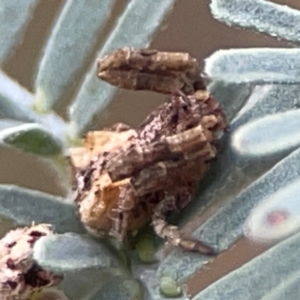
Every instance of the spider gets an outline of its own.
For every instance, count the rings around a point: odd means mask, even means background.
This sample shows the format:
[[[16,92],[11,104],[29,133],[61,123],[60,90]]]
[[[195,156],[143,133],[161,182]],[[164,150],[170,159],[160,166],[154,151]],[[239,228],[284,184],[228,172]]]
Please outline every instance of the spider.
[[[155,50],[122,48],[108,55],[98,61],[98,76],[103,80],[123,88],[138,90],[150,90],[169,95],[166,101],[146,118],[144,122],[136,128],[120,123],[102,131],[89,132],[86,137],[84,147],[80,153],[73,152],[73,161],[76,168],[77,192],[76,201],[83,224],[95,234],[105,233],[124,242],[130,232],[138,229],[150,221],[157,235],[174,245],[188,251],[195,251],[208,255],[215,255],[215,250],[201,241],[183,237],[178,227],[168,224],[165,218],[167,213],[184,207],[193,199],[199,181],[208,169],[210,161],[215,158],[217,151],[217,132],[226,129],[225,117],[218,103],[206,90],[199,72],[197,61],[185,53],[160,52]]]

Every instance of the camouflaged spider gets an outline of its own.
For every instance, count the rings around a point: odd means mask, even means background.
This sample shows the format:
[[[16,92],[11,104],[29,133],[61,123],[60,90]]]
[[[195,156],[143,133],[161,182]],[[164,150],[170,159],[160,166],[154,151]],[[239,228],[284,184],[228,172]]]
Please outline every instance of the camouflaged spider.
[[[76,168],[77,188],[77,201],[82,222],[89,230],[97,234],[106,233],[122,241],[126,238],[129,232],[137,229],[151,221],[156,233],[174,245],[179,246],[184,250],[197,251],[208,255],[215,254],[214,250],[200,241],[182,237],[177,227],[167,224],[164,214],[175,209],[180,209],[188,204],[195,194],[198,183],[208,168],[210,162],[216,155],[217,131],[226,129],[225,117],[219,105],[205,89],[196,60],[184,53],[159,52],[155,50],[122,48],[108,55],[98,62],[98,75],[101,79],[123,88],[138,90],[150,90],[170,95],[165,103],[147,117],[139,127],[134,129],[124,124],[119,124],[107,130],[88,133],[85,142],[85,146],[80,155],[73,153],[73,161]]]

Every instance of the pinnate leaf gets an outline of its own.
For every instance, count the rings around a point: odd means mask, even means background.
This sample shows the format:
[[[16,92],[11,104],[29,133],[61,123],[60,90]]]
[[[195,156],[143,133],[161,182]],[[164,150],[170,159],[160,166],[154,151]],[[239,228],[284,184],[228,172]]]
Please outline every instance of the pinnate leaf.
[[[63,151],[63,142],[59,138],[55,136],[43,126],[35,123],[28,123],[4,129],[0,132],[0,140],[4,144],[21,149],[21,150],[39,155],[46,156],[53,156],[61,154]]]
[[[18,225],[31,225],[33,222],[50,224],[53,226],[53,230],[58,233],[71,232],[85,232],[83,227],[78,218],[76,211],[76,207],[73,205],[65,203],[63,198],[56,197],[48,194],[32,190],[11,185],[4,185],[0,185],[0,217],[13,219]]]

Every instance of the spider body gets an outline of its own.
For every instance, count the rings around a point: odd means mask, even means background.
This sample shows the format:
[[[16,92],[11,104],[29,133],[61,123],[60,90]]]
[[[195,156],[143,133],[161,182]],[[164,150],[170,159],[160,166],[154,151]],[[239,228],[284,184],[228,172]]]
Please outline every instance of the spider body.
[[[197,88],[201,82],[199,71],[189,56],[185,53],[187,71],[182,67],[184,59],[178,59],[174,64],[180,60],[181,68],[172,66],[167,60],[167,54],[162,55],[164,59],[159,60],[159,52],[146,50],[131,50],[126,48],[116,51],[123,51],[127,56],[122,58],[117,65],[115,61],[117,52],[105,57],[102,61],[110,59],[114,63],[113,67],[106,67],[106,78],[114,77],[108,81],[117,85],[128,88],[136,89],[137,81],[139,89],[147,89],[151,86],[155,90],[169,95],[167,100],[144,121],[139,127],[135,128],[120,124],[106,131],[91,132],[87,135],[85,147],[87,156],[83,168],[77,168],[77,200],[81,219],[87,228],[96,233],[103,232],[115,237],[120,240],[124,240],[130,231],[138,229],[146,223],[151,222],[157,234],[171,243],[186,250],[197,251],[206,254],[215,254],[213,249],[199,241],[182,237],[177,227],[167,224],[164,216],[170,211],[183,208],[193,199],[198,183],[209,167],[209,163],[216,155],[217,132],[226,128],[225,118],[219,105],[213,97],[205,90]],[[160,82],[163,76],[170,78],[164,82],[172,82],[164,90],[161,84],[158,89],[155,82]],[[138,76],[149,79],[139,81]],[[155,59],[161,65],[155,67]],[[145,52],[147,61],[142,60]],[[130,60],[130,55],[134,57],[134,61]],[[101,78],[101,61],[99,66]],[[121,75],[116,72],[119,67]],[[167,81],[171,78],[177,82]],[[181,57],[179,52],[176,57]],[[150,55],[155,55],[151,60]],[[170,54],[171,60],[174,54]]]

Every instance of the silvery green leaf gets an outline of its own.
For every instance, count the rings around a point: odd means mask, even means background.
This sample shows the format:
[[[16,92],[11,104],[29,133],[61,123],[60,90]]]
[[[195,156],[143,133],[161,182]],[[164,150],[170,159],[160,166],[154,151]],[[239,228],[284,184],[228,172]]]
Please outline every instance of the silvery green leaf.
[[[254,119],[263,117],[272,113],[288,111],[295,107],[299,101],[299,88],[295,85],[274,85],[257,87],[242,110],[235,116],[230,125],[230,133],[224,135],[224,144],[216,162],[212,166],[211,172],[201,181],[198,195],[181,217],[180,221],[188,221],[192,222],[190,218],[202,210],[204,206],[214,201],[219,203],[217,211],[203,224],[194,230],[193,237],[201,240],[219,250],[225,250],[243,235],[243,225],[252,209],[266,197],[289,184],[300,175],[300,150],[293,151],[290,149],[279,155],[264,157],[246,158],[239,156],[231,147],[230,136],[240,127]],[[193,254],[186,254],[179,250],[175,250],[166,257],[160,264],[158,270],[158,277],[170,276],[180,284],[208,262],[210,258]]]
[[[133,300],[131,299],[138,300],[144,300],[143,294],[144,294],[143,288],[138,281],[131,278],[126,278],[119,276],[114,278],[111,280],[94,294],[89,300],[105,300],[112,299]]]
[[[111,51],[121,47],[127,46],[139,48],[147,47],[151,41],[153,35],[157,30],[166,16],[166,14],[170,12],[176,0],[166,0],[156,2],[154,6],[152,2],[136,0],[131,0],[127,5],[125,10],[118,20],[117,24],[97,56],[101,57]],[[117,89],[112,86],[99,80],[96,75],[96,64],[95,62],[87,74],[75,100],[70,109],[70,117],[71,121],[70,130],[70,135],[75,136],[83,132],[91,121],[94,116],[101,113],[112,100]]]
[[[145,299],[150,300],[161,300],[163,295],[160,287],[164,288],[164,291],[170,292],[171,289],[171,293],[179,287],[175,285],[178,283],[176,282],[171,282],[171,286],[161,286],[161,283],[159,279],[156,274],[156,269],[157,271],[158,264],[148,264],[145,266],[141,265],[133,266],[134,273],[136,277],[140,279],[145,286],[146,293],[145,294]],[[182,293],[179,297],[175,297],[176,291],[175,292],[172,298],[178,300],[186,300],[186,297],[182,297]],[[181,289],[180,285],[179,289]],[[177,293],[177,295],[179,294],[181,293]]]
[[[252,240],[262,243],[276,242],[289,236],[299,231],[300,225],[300,205],[299,201],[300,189],[300,180],[297,179],[269,195],[254,208],[244,223],[244,234]]]
[[[33,95],[26,90],[22,87],[15,81],[9,77],[2,71],[0,69],[0,118],[9,118],[27,122],[34,121],[38,118],[30,108],[30,106],[33,102]]]
[[[70,86],[75,87],[79,82],[79,74],[83,68],[95,54],[93,51],[97,41],[97,37],[101,35],[111,11],[114,1],[110,0],[84,0],[80,1],[68,0],[65,4],[53,29],[47,43],[39,68],[36,80],[36,93],[35,106],[38,111],[48,111],[52,106],[63,98]]]
[[[255,119],[238,128],[233,135],[231,144],[234,150],[243,155],[250,156],[265,156],[272,155],[275,153],[279,153],[289,149],[292,149],[300,145],[300,138],[299,134],[300,128],[300,110],[296,109],[267,116]]]
[[[297,299],[299,296],[299,287],[300,275],[298,269],[297,271],[288,277],[284,279],[276,286],[265,296],[260,300],[277,300],[288,299],[286,300],[293,299]]]
[[[227,25],[231,25],[254,29],[260,32],[264,32],[272,36],[275,36],[295,42],[299,42],[300,38],[300,27],[298,26],[300,19],[300,12],[287,6],[276,4],[270,1],[258,0],[230,0],[232,1],[224,0],[212,0],[210,6],[213,17],[227,24]]]
[[[89,269],[81,269],[80,272],[65,272],[63,280],[59,287],[59,288],[63,290],[70,300],[71,299],[86,300],[95,299],[94,296],[100,290],[112,281],[113,284],[116,280],[116,273],[120,273],[117,269],[100,268],[98,269],[94,268]],[[107,300],[111,300],[108,297]]]
[[[47,269],[56,272],[78,272],[82,269],[96,268],[109,269],[120,267],[120,264],[118,260],[104,244],[88,236],[71,233],[66,233],[64,234],[56,234],[41,238],[34,246],[34,251],[33,255],[38,264]]]
[[[218,50],[205,60],[205,73],[214,81],[223,81],[227,83],[233,83],[237,84],[242,83],[253,83],[262,84],[267,83],[300,84],[300,49],[292,49],[280,48],[276,49],[270,48],[248,48],[246,49]]]
[[[0,5],[0,18],[1,22],[0,31],[0,66],[13,52],[15,47],[22,42],[23,35],[25,31],[27,25],[31,18],[33,11],[39,0],[25,0],[21,1],[15,0],[11,0],[9,1],[2,1]]]
[[[197,300],[203,299],[226,300],[260,300],[264,296],[269,294],[270,289],[275,289],[281,282],[294,273],[298,271],[299,273],[300,256],[298,254],[298,250],[300,246],[300,233],[284,241],[265,252],[244,265],[211,285],[192,299]],[[293,299],[291,298],[279,298],[282,299]]]
[[[0,69],[0,118],[13,119],[25,122],[33,122],[43,124],[50,130],[55,134],[59,136],[65,136],[65,131],[66,125],[64,121],[53,112],[46,115],[39,115],[31,109],[34,101],[33,95],[9,77],[2,71]]]
[[[0,131],[0,140],[3,144],[18,148],[23,151],[33,153],[38,155],[47,156],[53,156],[58,155],[62,153],[64,148],[62,140],[58,137],[53,135],[48,129],[41,125],[34,123],[27,123],[4,129]]]
[[[243,233],[243,225],[252,209],[265,198],[273,194],[282,188],[287,187],[296,178],[300,176],[300,150],[298,149],[275,165],[274,167],[239,193],[236,197],[232,198],[230,203],[221,208],[193,233],[193,237],[200,239],[207,244],[215,247],[220,251],[225,250],[228,246],[233,244]],[[159,268],[159,272],[160,276],[175,276],[177,280],[181,281],[199,268],[203,267],[211,258],[195,255],[186,255],[179,251],[175,251],[166,258]]]
[[[0,119],[0,132],[5,129],[21,125],[25,124],[24,123],[24,122],[12,119]]]
[[[68,232],[76,232],[81,233],[85,232],[83,227],[78,218],[75,206],[64,202],[64,199],[40,192],[27,189],[11,185],[0,185],[0,217],[13,219],[18,225],[31,225],[32,222],[39,223],[46,223],[52,225],[55,232],[59,233]]]
[[[241,110],[248,100],[254,88],[248,84],[229,84],[222,82],[212,82],[208,87],[208,89],[213,96],[217,99],[221,106],[223,110],[227,120],[229,124],[240,110]]]
[[[300,104],[300,91],[298,85],[289,85],[281,84],[277,85],[266,84],[262,85],[258,85],[254,88],[252,93],[243,107],[236,115],[230,126],[230,129],[232,133],[239,127],[245,124],[254,120],[266,117],[273,114],[281,113],[296,109]]]
[[[134,280],[128,277],[127,273],[123,268],[117,256],[100,240],[96,240],[88,236],[69,233],[54,235],[41,238],[39,242],[34,245],[34,251],[33,255],[38,264],[49,270],[64,274],[64,279],[60,287],[63,289],[70,299],[89,299],[98,296],[94,299],[101,299],[100,295],[106,296],[109,294],[120,295],[119,292],[127,293],[134,296],[140,292],[140,285],[135,284]],[[105,297],[102,299],[111,299]]]

